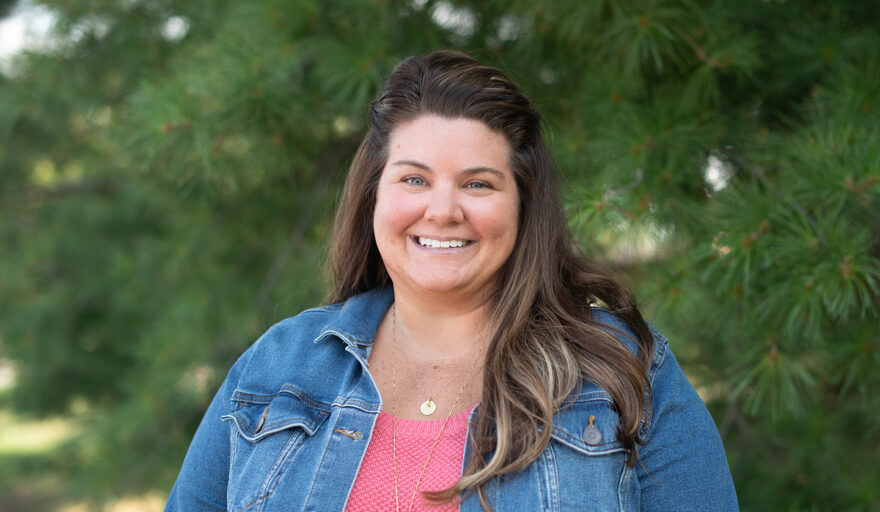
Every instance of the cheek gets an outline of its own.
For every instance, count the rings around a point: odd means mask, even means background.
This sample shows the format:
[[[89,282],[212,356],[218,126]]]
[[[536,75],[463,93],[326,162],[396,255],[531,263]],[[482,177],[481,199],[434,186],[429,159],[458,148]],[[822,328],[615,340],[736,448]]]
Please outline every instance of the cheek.
[[[482,209],[479,216],[482,229],[486,236],[506,241],[512,246],[516,239],[518,230],[519,212],[518,203],[510,201],[504,201],[490,205],[486,208]]]
[[[378,195],[373,217],[373,225],[374,235],[381,251],[383,246],[402,238],[402,234],[411,223],[414,216],[413,208],[408,207],[405,197],[398,197],[401,195],[388,190],[380,190]]]

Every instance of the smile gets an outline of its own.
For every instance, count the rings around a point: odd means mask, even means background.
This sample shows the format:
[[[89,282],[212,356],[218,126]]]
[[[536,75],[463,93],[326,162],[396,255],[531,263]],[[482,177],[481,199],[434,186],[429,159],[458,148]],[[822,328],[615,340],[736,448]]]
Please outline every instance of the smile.
[[[473,242],[469,240],[437,240],[425,237],[414,237],[420,246],[431,248],[456,248],[463,247]]]

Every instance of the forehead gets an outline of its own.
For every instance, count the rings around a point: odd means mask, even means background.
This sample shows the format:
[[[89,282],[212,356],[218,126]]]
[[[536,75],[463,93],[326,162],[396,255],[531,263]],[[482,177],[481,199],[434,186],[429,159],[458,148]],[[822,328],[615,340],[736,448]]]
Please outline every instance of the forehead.
[[[479,166],[487,166],[510,172],[511,149],[505,135],[491,129],[481,121],[465,118],[450,118],[433,115],[422,115],[410,121],[401,123],[392,130],[389,139],[389,162],[401,159],[425,160],[426,165],[450,166],[460,168]]]

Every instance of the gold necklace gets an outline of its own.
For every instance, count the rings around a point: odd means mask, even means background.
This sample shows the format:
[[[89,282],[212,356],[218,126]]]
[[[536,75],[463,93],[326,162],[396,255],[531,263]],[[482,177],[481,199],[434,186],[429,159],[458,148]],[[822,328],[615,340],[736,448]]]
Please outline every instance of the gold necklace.
[[[397,472],[396,441],[396,304],[392,304],[392,394],[391,398],[392,406],[392,437],[393,471],[395,506],[395,511],[400,512]],[[478,357],[474,356],[470,368],[463,384],[454,402],[445,418],[440,430],[434,440],[417,479],[407,511],[412,512],[416,495],[432,455],[456,406],[460,399],[474,370]],[[477,354],[482,352],[482,347]]]
[[[427,395],[427,399],[422,402],[419,407],[420,413],[424,416],[431,416],[437,410],[437,405],[434,399],[435,394],[427,394]],[[441,394],[447,390],[451,384],[460,378],[469,367],[465,366],[463,368],[439,389]],[[407,360],[405,360],[406,365],[410,372],[410,375],[413,376],[412,369],[412,364]],[[426,394],[423,390],[419,389],[419,393],[424,397]],[[477,351],[473,357],[475,358],[479,356],[480,350]],[[414,378],[413,381],[418,382],[418,378]]]

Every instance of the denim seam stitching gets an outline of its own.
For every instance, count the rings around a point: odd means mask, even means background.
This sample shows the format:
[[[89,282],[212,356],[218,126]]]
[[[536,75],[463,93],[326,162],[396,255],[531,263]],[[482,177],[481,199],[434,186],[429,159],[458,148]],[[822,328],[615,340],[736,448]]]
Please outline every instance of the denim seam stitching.
[[[293,396],[315,409],[328,412],[330,408],[328,404],[311,399],[301,388],[291,384],[284,384],[279,391],[279,394],[290,391]]]
[[[549,499],[546,493],[549,492],[549,480],[547,464],[544,454],[546,452],[542,452],[534,462],[537,474],[538,486],[537,484],[538,503],[540,504],[541,510],[546,510],[545,506]]]
[[[572,442],[566,439],[562,439],[557,437],[556,440],[561,443],[588,455],[589,456],[599,456],[613,453],[630,451],[622,447],[622,446],[619,442],[613,443],[606,443],[600,446],[608,447],[595,451],[585,448],[579,443]],[[566,434],[569,439],[578,439],[573,436]],[[617,446],[617,449],[612,447]]]
[[[257,504],[262,504],[269,496],[261,496],[256,498],[249,503],[243,508],[242,508],[240,512],[245,512]]]
[[[552,444],[548,443],[547,448],[545,451],[547,453],[548,463],[552,471],[552,475],[547,475],[553,480],[550,482],[549,505],[551,511],[560,511],[559,494],[559,490],[558,467],[554,450]]]
[[[282,395],[289,396],[298,400],[311,408],[326,414],[329,414],[332,404],[328,404],[311,399],[299,388],[293,385],[288,384],[284,384],[275,395],[261,395],[239,391],[235,391],[232,396],[231,400],[240,404],[264,405],[270,403]]]
[[[310,398],[301,388],[291,384],[285,384],[280,387],[278,392],[273,395],[266,395],[244,392],[246,391],[234,391],[231,398],[231,401],[251,403],[246,400],[238,400],[237,397],[248,398],[259,401],[255,403],[261,404],[268,403],[277,398],[282,394],[291,396],[298,399],[302,402],[314,409],[329,413],[330,405],[323,402],[319,402]]]
[[[571,443],[574,445],[585,451],[589,454],[593,454],[600,455],[606,453],[610,453],[614,451],[627,451],[622,448],[618,450],[607,451],[610,447],[621,446],[623,445],[619,442],[614,442],[612,443],[605,443],[598,445],[595,449],[586,448],[579,446],[579,443]],[[570,440],[575,440],[579,441],[581,439],[566,432],[556,431],[563,435]]]
[[[275,490],[283,475],[291,464],[296,455],[303,445],[305,436],[301,435],[299,439],[303,442],[297,442],[295,446],[291,447],[288,451],[288,453],[285,457],[281,468],[279,468],[269,489],[267,489],[268,495],[273,495]],[[293,435],[287,445],[294,442]]]
[[[377,413],[381,411],[381,407],[367,402],[357,401],[352,402],[359,402],[355,404],[350,404],[346,402],[340,403],[334,403],[333,405],[337,407],[351,408],[370,413]]]
[[[301,441],[304,437],[304,432],[293,432],[284,447],[278,455],[265,479],[260,487],[258,499],[266,499],[274,494],[274,489],[284,470],[288,466],[293,453],[297,451],[295,448],[302,445]]]
[[[655,359],[657,361],[649,375],[649,386],[653,391],[655,379],[660,372],[661,366],[666,362],[669,351],[668,348],[668,342],[661,336],[661,343],[662,351]],[[643,440],[646,445],[652,436],[654,431],[653,426],[654,413],[653,404],[652,405],[650,419],[646,418],[643,439]]]
[[[308,505],[309,503],[316,484],[318,480],[317,476],[320,472],[327,454],[328,450],[325,446],[319,462],[316,467],[315,474],[316,478],[313,478],[307,494],[305,500],[305,504]]]
[[[618,479],[618,497],[619,509],[621,512],[625,512],[626,508],[626,500],[624,490],[625,485],[629,480],[629,467],[624,463]]]
[[[331,405],[340,407],[352,406],[375,407],[378,405],[361,399],[353,398],[346,397],[341,399],[337,398]]]
[[[238,433],[238,429],[231,425],[230,426],[229,434],[230,452],[230,458],[229,467],[230,473],[229,477],[231,477],[231,471],[236,461],[238,444],[237,442],[239,437]]]
[[[297,417],[291,417],[271,423],[264,424],[259,432],[253,431],[252,432],[248,426],[248,431],[254,434],[263,433],[275,433],[270,431],[277,427],[297,426],[301,426],[309,435],[313,435],[314,432],[309,432],[316,430],[317,426],[325,420],[327,415],[320,415],[323,416],[322,421],[315,422],[315,418]],[[277,431],[284,430],[283,428],[278,428]]]

